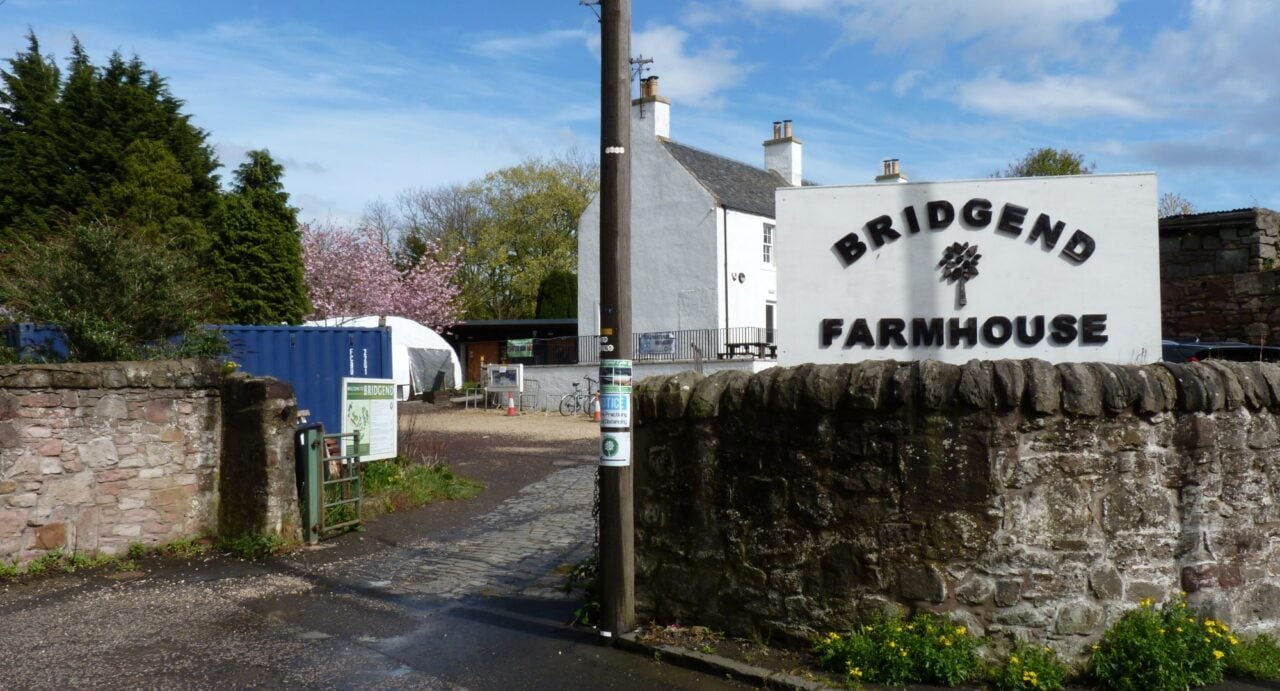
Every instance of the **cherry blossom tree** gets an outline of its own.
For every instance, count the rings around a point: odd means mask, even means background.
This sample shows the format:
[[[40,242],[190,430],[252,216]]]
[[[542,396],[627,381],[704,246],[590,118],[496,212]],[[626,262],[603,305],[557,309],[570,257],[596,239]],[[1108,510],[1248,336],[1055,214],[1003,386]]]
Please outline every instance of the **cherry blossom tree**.
[[[404,317],[425,324],[438,331],[457,320],[459,291],[453,280],[460,263],[456,257],[441,261],[433,258],[439,254],[438,247],[431,246],[410,267],[398,266],[395,256],[382,233],[369,226],[353,229],[334,226],[314,226],[304,223],[301,227],[305,276],[313,311],[307,319],[316,320],[372,315]]]

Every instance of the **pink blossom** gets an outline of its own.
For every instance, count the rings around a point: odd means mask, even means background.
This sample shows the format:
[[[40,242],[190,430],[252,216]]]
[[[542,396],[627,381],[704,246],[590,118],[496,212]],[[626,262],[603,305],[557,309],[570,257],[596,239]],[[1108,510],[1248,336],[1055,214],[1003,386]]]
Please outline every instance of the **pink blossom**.
[[[396,267],[392,252],[382,235],[373,228],[348,229],[336,226],[318,227],[301,224],[305,277],[313,309],[308,320],[316,320],[367,315],[398,316],[414,320],[440,331],[458,319],[457,297],[460,292],[453,279],[460,265],[457,255],[441,261],[434,258],[440,248],[430,243],[417,264],[403,271]]]

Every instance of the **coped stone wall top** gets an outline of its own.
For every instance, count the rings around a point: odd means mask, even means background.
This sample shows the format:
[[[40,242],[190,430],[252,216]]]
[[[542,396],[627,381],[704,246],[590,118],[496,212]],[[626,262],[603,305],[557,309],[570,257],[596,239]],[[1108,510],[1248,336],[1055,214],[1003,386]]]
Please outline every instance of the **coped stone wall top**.
[[[217,388],[221,377],[219,365],[215,360],[160,360],[156,361],[4,365],[0,367],[0,388],[15,389],[68,388],[73,389],[167,388]]]
[[[772,368],[752,375],[739,371],[722,371],[705,378],[693,372],[645,379],[635,388],[639,419],[711,418],[748,408],[787,411],[852,409],[891,414],[919,409],[969,411],[1022,409],[1033,415],[1061,414],[1084,417],[1114,416],[1129,413],[1152,415],[1166,411],[1209,412],[1239,409],[1280,409],[1280,364],[1213,361],[1185,364],[1163,363],[1136,367],[1098,363],[1070,363],[1054,365],[1042,360],[971,361],[961,366],[931,361],[904,362],[876,361],[837,365],[806,364],[787,368]]]

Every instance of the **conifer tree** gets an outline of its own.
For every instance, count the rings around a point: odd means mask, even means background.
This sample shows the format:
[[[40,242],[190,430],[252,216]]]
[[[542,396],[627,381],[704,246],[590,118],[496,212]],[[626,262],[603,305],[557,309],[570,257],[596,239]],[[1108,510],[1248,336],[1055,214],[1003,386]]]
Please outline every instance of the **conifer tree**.
[[[215,171],[218,163],[203,131],[193,125],[163,79],[136,56],[128,60],[115,52],[102,68],[95,66],[80,41],[74,40],[65,75],[59,71],[52,57],[41,56],[38,38],[29,33],[27,49],[9,60],[9,69],[0,72],[0,240],[43,239],[69,225],[109,220],[114,228],[197,250],[208,245],[206,226],[217,208],[220,192]]]
[[[300,323],[310,309],[303,276],[302,249],[295,208],[290,207],[281,180],[284,168],[274,161],[267,150],[248,152],[248,160],[234,171],[235,188],[226,197],[214,223],[212,254],[215,273],[221,277],[221,286],[231,322],[241,324]]]

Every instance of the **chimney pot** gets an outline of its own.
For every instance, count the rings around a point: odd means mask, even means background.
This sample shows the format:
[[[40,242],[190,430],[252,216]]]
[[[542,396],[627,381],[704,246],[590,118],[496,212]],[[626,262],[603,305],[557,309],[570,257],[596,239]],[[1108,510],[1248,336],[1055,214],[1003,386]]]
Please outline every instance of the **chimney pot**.
[[[792,121],[788,119],[783,121],[783,137],[788,138],[792,137]]]
[[[781,121],[773,121],[773,139],[777,139],[781,138]]]
[[[658,76],[651,76],[641,80],[641,96],[645,98],[650,98],[658,96]]]

